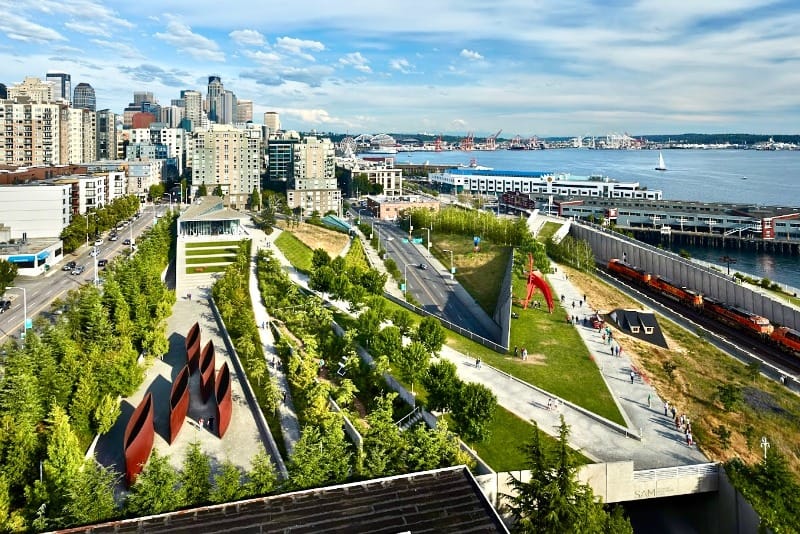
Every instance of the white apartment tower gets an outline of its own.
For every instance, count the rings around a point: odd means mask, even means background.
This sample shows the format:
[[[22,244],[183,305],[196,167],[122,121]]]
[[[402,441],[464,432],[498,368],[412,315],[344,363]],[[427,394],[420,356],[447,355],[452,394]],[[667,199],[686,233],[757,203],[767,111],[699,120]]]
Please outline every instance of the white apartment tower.
[[[189,90],[180,91],[184,104],[184,114],[186,119],[190,120],[192,129],[195,129],[200,127],[202,123],[201,117],[203,113],[203,107],[202,96],[199,91]]]
[[[55,99],[54,97],[55,91],[53,82],[44,81],[35,77],[26,77],[23,81],[8,88],[7,91],[9,100],[20,100],[27,99],[27,101],[34,103],[53,103]]]
[[[305,138],[299,143],[294,146],[294,181],[287,190],[287,204],[291,209],[300,208],[305,217],[316,211],[321,215],[332,211],[340,215],[341,201],[341,192],[337,187],[337,182],[335,174],[335,148],[330,139],[321,139],[311,136]]]
[[[63,105],[48,103],[17,103],[6,100],[0,102],[0,152],[0,163],[17,166],[55,165],[63,163],[61,156],[61,113]]]
[[[279,113],[274,111],[265,112],[263,117],[264,125],[269,128],[269,133],[273,134],[281,129],[281,125],[280,120]]]
[[[228,205],[235,208],[244,208],[252,191],[260,190],[261,152],[261,129],[238,129],[231,125],[213,125],[207,130],[193,132],[187,142],[187,160],[191,161],[192,171],[192,187],[205,185],[210,195],[219,185]]]
[[[87,109],[79,108],[66,108],[67,121],[66,124],[66,136],[64,139],[64,143],[66,150],[66,156],[61,163],[74,164],[79,164],[96,160],[96,116],[95,112]]]

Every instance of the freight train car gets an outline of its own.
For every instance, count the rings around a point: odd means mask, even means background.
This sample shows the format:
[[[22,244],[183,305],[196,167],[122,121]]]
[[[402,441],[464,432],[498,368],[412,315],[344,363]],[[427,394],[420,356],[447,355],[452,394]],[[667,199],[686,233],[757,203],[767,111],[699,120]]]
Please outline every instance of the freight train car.
[[[622,260],[616,259],[610,259],[608,266],[608,270],[613,273],[617,274],[623,278],[636,283],[647,285],[651,279],[651,275],[645,270],[635,266],[633,266]]]
[[[749,332],[767,336],[773,333],[774,328],[766,318],[760,316],[738,307],[728,305],[720,301],[707,297],[703,301],[703,308],[704,312],[715,317],[724,322],[733,326],[743,327]]]
[[[785,327],[779,327],[774,329],[770,337],[771,339],[783,349],[800,357],[800,333],[796,330]]]
[[[667,279],[659,276],[650,276],[649,285],[662,294],[668,297],[693,307],[698,308],[703,306],[703,299],[702,295],[683,286],[679,286]]]

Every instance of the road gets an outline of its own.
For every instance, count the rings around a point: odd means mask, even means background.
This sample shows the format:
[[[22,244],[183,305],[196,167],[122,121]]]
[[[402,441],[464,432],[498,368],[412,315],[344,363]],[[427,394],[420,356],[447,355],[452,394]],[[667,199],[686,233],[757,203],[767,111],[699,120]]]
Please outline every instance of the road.
[[[94,281],[96,272],[99,279],[102,277],[102,269],[96,268],[95,260],[106,259],[110,261],[130,246],[122,244],[126,238],[135,241],[144,230],[152,225],[156,214],[161,215],[166,211],[167,205],[160,206],[146,206],[141,209],[142,216],[135,220],[125,228],[118,231],[119,240],[111,241],[104,239],[103,244],[97,247],[99,252],[96,258],[91,257],[90,253],[94,248],[93,241],[88,248],[85,244],[71,254],[65,255],[63,261],[48,272],[45,276],[33,277],[18,276],[12,285],[25,288],[27,300],[27,317],[33,318],[50,307],[53,301],[64,296],[68,291]],[[12,300],[11,308],[0,316],[0,345],[12,337],[17,338],[22,330],[25,312],[22,291],[8,288],[4,297]],[[68,261],[75,261],[77,265],[85,267],[85,271],[80,275],[74,275],[61,269]]]
[[[494,336],[472,312],[472,306],[466,304],[454,293],[459,283],[451,278],[450,273],[437,261],[433,261],[429,253],[422,248],[411,243],[406,232],[393,222],[383,222],[362,216],[363,221],[373,225],[383,247],[390,258],[394,260],[406,280],[406,289],[418,303],[420,307],[433,314],[443,318],[487,339],[494,340]],[[419,266],[425,264],[424,269]]]

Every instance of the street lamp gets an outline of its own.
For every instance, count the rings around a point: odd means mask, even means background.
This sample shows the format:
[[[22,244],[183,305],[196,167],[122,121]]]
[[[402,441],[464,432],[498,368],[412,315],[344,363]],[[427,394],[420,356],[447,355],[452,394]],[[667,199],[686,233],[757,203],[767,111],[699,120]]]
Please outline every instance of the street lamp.
[[[455,272],[454,268],[453,255],[453,251],[451,250],[443,250],[443,252],[449,252],[450,256],[450,273],[451,281],[454,277],[454,272]]]
[[[23,309],[24,317],[23,330],[23,334],[22,338],[24,339],[24,334],[28,328],[27,305],[27,295],[26,288],[17,286],[8,286],[7,289],[17,289],[22,291],[23,295]]]
[[[426,228],[427,234],[427,245],[428,253],[430,254],[431,243],[430,236],[431,229],[430,228]]]
[[[738,260],[727,255],[726,255],[722,257],[721,256],[720,261],[726,263],[727,267],[727,274],[730,275],[730,268],[731,264],[736,264]]]
[[[169,202],[169,209],[171,213],[172,207],[172,193],[165,193],[161,196],[168,196]]]
[[[404,276],[403,291],[404,297],[406,293],[408,288],[407,285],[407,270],[408,264],[404,264]]]

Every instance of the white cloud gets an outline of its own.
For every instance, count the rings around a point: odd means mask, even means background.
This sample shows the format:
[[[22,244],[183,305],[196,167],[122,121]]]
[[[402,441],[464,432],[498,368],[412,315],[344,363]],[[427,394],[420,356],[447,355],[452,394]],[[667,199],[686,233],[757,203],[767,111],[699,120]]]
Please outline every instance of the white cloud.
[[[470,60],[480,60],[484,59],[482,55],[475,51],[467,49],[462,49],[459,55],[463,58]]]
[[[280,55],[271,51],[255,51],[245,50],[241,53],[246,57],[260,64],[267,66],[278,64],[283,59]]]
[[[155,37],[174,46],[180,51],[190,55],[196,59],[221,62],[225,60],[225,55],[219,48],[216,42],[192,31],[190,27],[174,19],[169,22],[165,33],[155,33]]]
[[[229,33],[229,37],[238,44],[248,46],[261,46],[265,44],[265,38],[261,33],[255,30],[246,29],[244,30],[236,30]]]
[[[324,44],[318,41],[306,40],[287,37],[279,37],[276,41],[276,47],[284,50],[287,52],[310,61],[315,61],[315,58],[305,50],[312,52],[320,52],[325,50]]]
[[[281,110],[281,114],[301,120],[304,122],[312,124],[325,124],[330,123],[334,120],[326,110],[322,109],[306,109],[288,108]]]
[[[403,58],[397,58],[389,61],[389,65],[392,70],[396,70],[406,74],[410,73],[414,71],[414,67],[407,59]]]
[[[359,71],[366,73],[372,72],[372,70],[368,64],[370,62],[359,52],[353,52],[355,53],[350,53],[339,59],[339,64],[346,66],[350,66]]]
[[[64,23],[65,28],[75,32],[90,35],[105,37],[109,37],[111,33],[105,26],[96,24],[95,22],[83,21],[72,21]]]
[[[121,57],[132,59],[133,58],[142,58],[142,56],[132,45],[117,41],[111,41],[96,39],[92,39],[89,41],[101,47],[109,50]]]
[[[12,13],[6,12],[0,18],[0,32],[4,32],[11,40],[44,44],[54,41],[63,41],[67,39],[57,31],[35,23]]]

